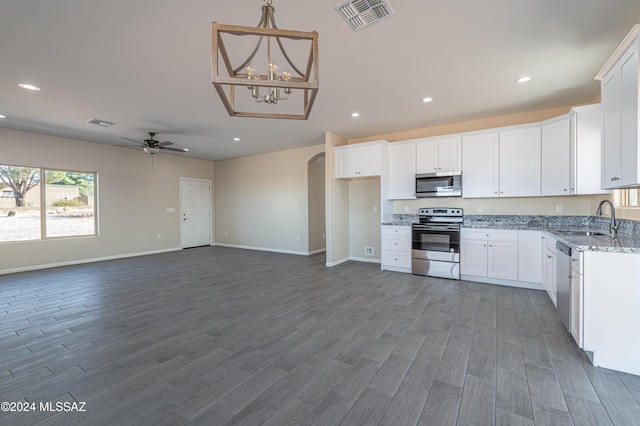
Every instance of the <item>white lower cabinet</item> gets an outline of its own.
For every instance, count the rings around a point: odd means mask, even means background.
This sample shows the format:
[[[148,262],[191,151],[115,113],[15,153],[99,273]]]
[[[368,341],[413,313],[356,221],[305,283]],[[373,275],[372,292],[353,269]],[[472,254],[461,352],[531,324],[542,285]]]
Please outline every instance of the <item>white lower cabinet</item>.
[[[518,250],[518,231],[489,229],[470,229],[462,228],[461,233],[460,253],[461,265],[461,274],[469,276],[492,278],[500,280],[517,280]]]
[[[557,240],[546,234],[543,240],[544,242],[542,265],[542,283],[543,287],[547,292],[554,305],[557,306],[557,254],[555,246]]]
[[[518,280],[521,281],[541,284],[542,280],[542,232],[535,230],[518,230]]]
[[[574,250],[572,256],[572,265],[570,283],[570,298],[571,302],[570,315],[570,331],[579,348],[583,348],[583,334],[584,316],[583,312],[584,300],[584,284],[582,262],[582,253]]]
[[[640,253],[618,253],[591,251],[584,251],[583,256],[584,267],[583,280],[583,348],[591,358],[592,363],[596,366],[620,371],[640,376],[640,341],[637,337],[640,320],[640,287],[638,277],[640,277]]]
[[[383,225],[381,239],[382,252],[381,261],[383,270],[387,270],[399,272],[411,273],[411,226],[399,226]]]

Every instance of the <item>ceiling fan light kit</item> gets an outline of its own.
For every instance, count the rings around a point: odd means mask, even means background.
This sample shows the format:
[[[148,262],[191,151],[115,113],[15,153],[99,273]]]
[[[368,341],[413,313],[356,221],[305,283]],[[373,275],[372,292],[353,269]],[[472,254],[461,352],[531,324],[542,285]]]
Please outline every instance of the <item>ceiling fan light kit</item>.
[[[274,9],[271,0],[266,0],[262,7],[262,15],[257,27],[252,27],[212,23],[212,82],[226,109],[230,116],[241,117],[295,119],[307,120],[319,89],[318,33],[277,29],[274,18]],[[235,38],[250,38],[254,47],[243,60],[233,64],[230,55],[234,50],[243,50],[233,43]],[[303,56],[306,63],[304,67],[299,67],[293,62],[285,48],[285,44],[289,47],[294,47],[297,53]],[[278,75],[279,67],[276,57],[288,66]],[[279,102],[293,104],[281,110],[276,108]],[[256,60],[258,54],[265,55],[264,62]],[[270,106],[265,109],[262,104]]]

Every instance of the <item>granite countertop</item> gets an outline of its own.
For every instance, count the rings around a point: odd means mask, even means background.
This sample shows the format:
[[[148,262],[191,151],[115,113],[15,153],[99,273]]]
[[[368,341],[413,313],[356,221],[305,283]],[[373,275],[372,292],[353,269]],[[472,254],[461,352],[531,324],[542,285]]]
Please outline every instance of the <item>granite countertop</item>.
[[[580,251],[590,251],[624,253],[640,253],[640,221],[622,220],[618,222],[620,226],[617,236],[613,238],[608,235],[568,235],[560,231],[589,231],[609,234],[609,218],[596,216],[527,216],[505,215],[466,215],[462,228],[484,228],[514,230],[539,230],[547,232],[555,238]],[[409,226],[418,221],[417,215],[394,215],[393,221],[384,223],[382,225]]]

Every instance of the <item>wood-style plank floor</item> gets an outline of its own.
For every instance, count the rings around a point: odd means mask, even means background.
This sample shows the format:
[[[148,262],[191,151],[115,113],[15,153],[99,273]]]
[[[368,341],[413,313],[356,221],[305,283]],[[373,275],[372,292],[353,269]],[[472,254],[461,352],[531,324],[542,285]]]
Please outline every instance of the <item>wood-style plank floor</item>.
[[[0,276],[0,400],[18,402],[85,403],[83,412],[46,411],[24,412],[0,412],[1,425],[174,425],[178,424],[317,425],[493,425],[640,425],[640,377],[593,367],[561,327],[551,301],[544,292],[379,271],[379,265],[351,262],[332,268],[324,267],[324,255],[306,257],[219,247],[208,247],[163,254]]]

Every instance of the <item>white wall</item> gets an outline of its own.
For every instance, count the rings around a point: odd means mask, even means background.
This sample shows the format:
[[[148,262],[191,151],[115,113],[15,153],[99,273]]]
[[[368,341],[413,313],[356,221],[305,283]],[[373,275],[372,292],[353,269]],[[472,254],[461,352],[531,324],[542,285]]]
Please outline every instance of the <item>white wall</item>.
[[[1,163],[14,165],[97,172],[98,180],[98,208],[99,236],[42,240],[0,244],[0,273],[71,263],[160,251],[180,249],[180,177],[214,180],[214,162],[194,159],[178,155],[158,154],[152,157],[141,150],[0,128],[0,141]],[[166,213],[168,207],[175,207],[175,213]],[[161,239],[157,240],[157,234],[161,234]]]
[[[325,149],[323,144],[313,146],[218,161],[215,168],[215,226],[216,244],[307,255],[309,246],[308,197],[308,161]]]

